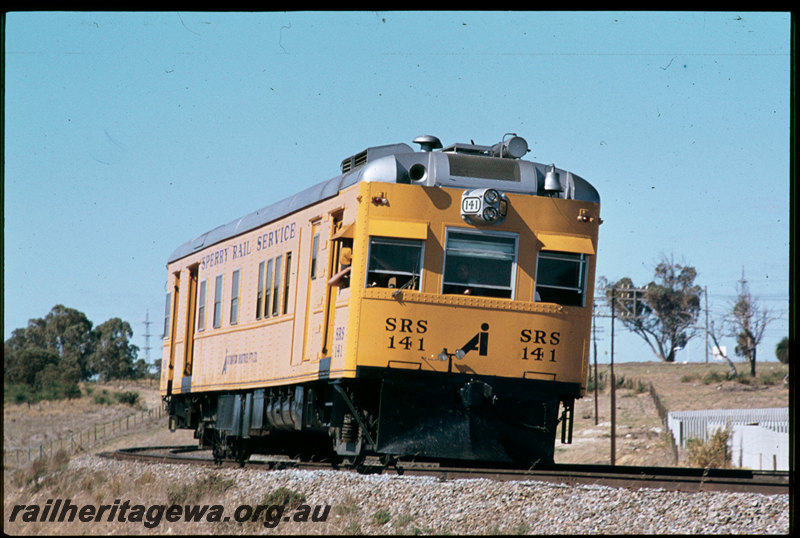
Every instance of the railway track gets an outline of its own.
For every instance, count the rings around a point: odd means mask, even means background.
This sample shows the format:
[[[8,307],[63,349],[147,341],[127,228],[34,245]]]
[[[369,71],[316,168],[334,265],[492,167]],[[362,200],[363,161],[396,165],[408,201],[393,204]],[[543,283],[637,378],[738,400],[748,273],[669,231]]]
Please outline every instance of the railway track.
[[[688,492],[715,491],[772,494],[789,494],[789,473],[785,471],[753,471],[741,469],[713,469],[593,465],[557,465],[547,468],[526,470],[501,468],[478,468],[448,465],[431,462],[400,461],[397,465],[384,468],[375,461],[373,467],[368,460],[361,470],[365,471],[421,476],[433,476],[443,480],[478,478],[501,481],[535,480],[570,485],[597,485],[624,488],[649,488]],[[209,451],[203,451],[192,445],[178,446],[138,447],[100,453],[100,457],[155,463],[172,463],[230,467],[241,467],[234,461],[215,463]],[[331,470],[337,468],[328,462],[300,461],[281,456],[265,456],[255,455],[245,465],[249,468],[265,470],[290,468],[308,470]]]
[[[789,472],[752,471],[739,469],[712,469],[586,465],[556,465],[550,468],[529,470],[497,468],[484,468],[444,465],[433,462],[418,462],[400,461],[396,467],[383,468],[376,463],[373,467],[366,466],[370,471],[422,476],[434,476],[444,480],[463,478],[483,478],[493,480],[536,480],[571,485],[588,484],[630,488],[659,488],[668,490],[696,492],[703,491],[752,492],[766,494],[786,494],[789,490]],[[209,452],[198,450],[196,446],[178,446],[174,447],[148,447],[125,449],[100,455],[105,457],[159,463],[178,463],[224,467],[240,467],[237,462],[231,461],[215,464]],[[268,470],[291,468],[308,470],[335,469],[329,462],[303,461],[295,460],[280,456],[255,456],[245,465],[251,468]]]

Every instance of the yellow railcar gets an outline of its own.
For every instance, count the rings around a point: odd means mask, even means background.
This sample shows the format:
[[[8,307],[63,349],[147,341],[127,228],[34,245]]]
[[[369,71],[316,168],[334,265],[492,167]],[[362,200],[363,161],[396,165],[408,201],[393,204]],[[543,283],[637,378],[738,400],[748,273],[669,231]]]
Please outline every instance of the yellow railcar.
[[[570,172],[525,160],[527,142],[514,134],[495,145],[454,144],[444,149],[436,137],[419,136],[420,152],[405,144],[372,147],[343,161],[340,175],[180,245],[169,259],[161,392],[168,405],[171,428],[192,428],[201,445],[212,448],[216,457],[244,460],[253,452],[284,453],[301,457],[326,457],[360,466],[367,457],[384,465],[405,458],[503,462],[526,466],[552,463],[557,424],[562,421],[562,442],[571,439],[573,401],[585,393],[600,202],[598,193],[588,182]]]

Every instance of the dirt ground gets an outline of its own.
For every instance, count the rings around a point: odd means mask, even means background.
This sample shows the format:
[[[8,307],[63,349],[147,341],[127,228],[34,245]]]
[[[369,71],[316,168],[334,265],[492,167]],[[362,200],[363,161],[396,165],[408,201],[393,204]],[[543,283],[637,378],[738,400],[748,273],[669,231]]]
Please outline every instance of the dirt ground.
[[[701,409],[719,409],[781,407],[788,406],[788,384],[783,382],[789,366],[773,362],[759,364],[759,376],[771,376],[778,381],[773,384],[714,381],[727,371],[727,366],[717,363],[668,364],[651,362],[615,364],[615,374],[619,387],[616,392],[615,443],[615,463],[619,465],[675,465],[671,444],[648,387],[651,382],[663,405],[670,411]],[[90,395],[77,400],[4,406],[4,450],[21,449],[55,439],[70,437],[93,426],[138,413],[143,409],[156,410],[162,406],[156,382],[133,384],[107,384],[94,388],[93,394],[104,389],[112,393],[119,391],[138,391],[141,401],[137,408],[122,404],[106,405],[96,404]],[[605,383],[605,390],[600,391],[596,399],[593,390],[575,403],[573,444],[561,444],[559,428],[555,457],[556,463],[610,463],[611,457],[610,383]],[[195,443],[190,432],[168,433],[165,420],[125,432],[119,432],[104,443],[92,447],[93,452],[107,447]],[[609,365],[600,365],[599,372],[602,378],[608,378]],[[740,374],[746,371],[744,363],[736,363]]]
[[[59,440],[68,441],[73,440],[77,442],[82,434],[85,439],[95,426],[107,425],[116,420],[125,424],[126,418],[141,417],[148,411],[157,411],[161,406],[161,398],[159,394],[157,381],[143,381],[139,382],[125,382],[90,385],[91,394],[87,394],[86,385],[82,390],[84,396],[78,399],[55,401],[43,401],[33,404],[4,404],[3,430],[4,438],[3,448],[7,460],[12,452],[32,448],[36,449],[41,444],[48,445]],[[95,402],[95,395],[99,395],[104,389],[111,397],[118,392],[139,392],[139,402],[134,406],[119,403],[107,404],[99,404]],[[107,426],[110,437],[120,437],[117,433],[111,435],[111,427]]]
[[[668,363],[643,362],[617,364],[613,370],[618,384],[622,386],[616,390],[615,443],[614,457],[616,465],[643,465],[662,466],[689,465],[682,451],[675,453],[649,389],[650,382],[667,411],[785,407],[789,405],[789,384],[783,380],[788,374],[788,366],[774,362],[758,364],[757,379],[762,376],[775,381],[775,385],[751,381],[745,363],[736,363],[736,368],[743,380],[722,380],[729,367],[719,363]],[[593,390],[575,404],[573,441],[571,445],[560,444],[560,436],[556,441],[555,459],[557,463],[588,463],[607,464],[611,462],[611,424],[610,383],[605,383],[605,390],[600,391],[596,399]],[[608,380],[610,365],[599,365],[598,374]]]

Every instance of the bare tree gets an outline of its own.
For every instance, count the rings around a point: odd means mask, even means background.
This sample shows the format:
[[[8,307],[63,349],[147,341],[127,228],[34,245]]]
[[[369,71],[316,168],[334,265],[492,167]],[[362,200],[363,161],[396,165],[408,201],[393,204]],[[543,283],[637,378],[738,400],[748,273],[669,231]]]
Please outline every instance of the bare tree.
[[[708,335],[712,338],[714,345],[718,352],[725,360],[728,364],[730,371],[728,377],[731,379],[735,379],[738,377],[738,373],[732,360],[728,357],[723,348],[719,343],[719,338],[725,334],[725,323],[723,319],[723,322],[718,330],[715,330],[715,324],[712,320]]]
[[[742,278],[739,282],[737,298],[728,317],[732,330],[731,336],[736,336],[737,342],[735,353],[739,356],[745,357],[750,365],[751,376],[756,377],[756,357],[757,347],[764,335],[766,328],[775,318],[774,314],[767,309],[760,306],[757,300],[751,294],[743,272]]]

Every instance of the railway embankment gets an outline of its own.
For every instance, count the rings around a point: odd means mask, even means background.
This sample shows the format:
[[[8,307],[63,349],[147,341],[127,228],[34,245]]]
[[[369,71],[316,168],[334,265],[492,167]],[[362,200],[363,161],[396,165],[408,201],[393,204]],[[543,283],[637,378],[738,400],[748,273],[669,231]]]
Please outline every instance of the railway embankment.
[[[63,453],[18,467],[4,466],[4,531],[13,534],[95,534],[114,533],[247,534],[268,532],[282,534],[487,534],[638,533],[784,534],[789,532],[789,495],[708,492],[694,493],[556,484],[532,481],[438,480],[420,476],[362,475],[325,471],[222,469],[160,463],[148,465],[99,458],[92,452]],[[617,365],[616,464],[621,465],[664,465],[673,458],[649,384],[667,410],[736,408],[740,406],[777,407],[788,404],[788,387],[782,382],[786,366],[770,363],[759,365],[763,374],[778,381],[737,382],[718,378],[715,372],[727,370],[723,365],[638,363]],[[593,390],[576,405],[576,433],[573,445],[557,445],[556,462],[605,463],[610,457],[609,394],[606,385],[595,400]],[[133,446],[194,444],[191,431],[169,432],[164,423],[108,439],[102,450]],[[68,499],[76,507],[108,505],[104,517],[60,522],[41,515],[46,506]],[[259,521],[239,521],[258,505],[283,507],[279,521],[263,512]],[[187,521],[184,514],[167,518],[166,508],[173,504],[207,511],[196,521]],[[70,420],[54,411],[49,435],[56,435]],[[26,409],[6,406],[5,420],[22,420]],[[131,517],[134,507],[142,507],[142,518]],[[141,387],[142,398],[147,401],[153,396]],[[38,518],[22,516],[30,513],[39,506]],[[114,518],[107,517],[116,502]],[[598,409],[597,425],[594,416],[595,401]],[[9,519],[18,505],[16,519]],[[120,515],[127,501],[125,517]]]

